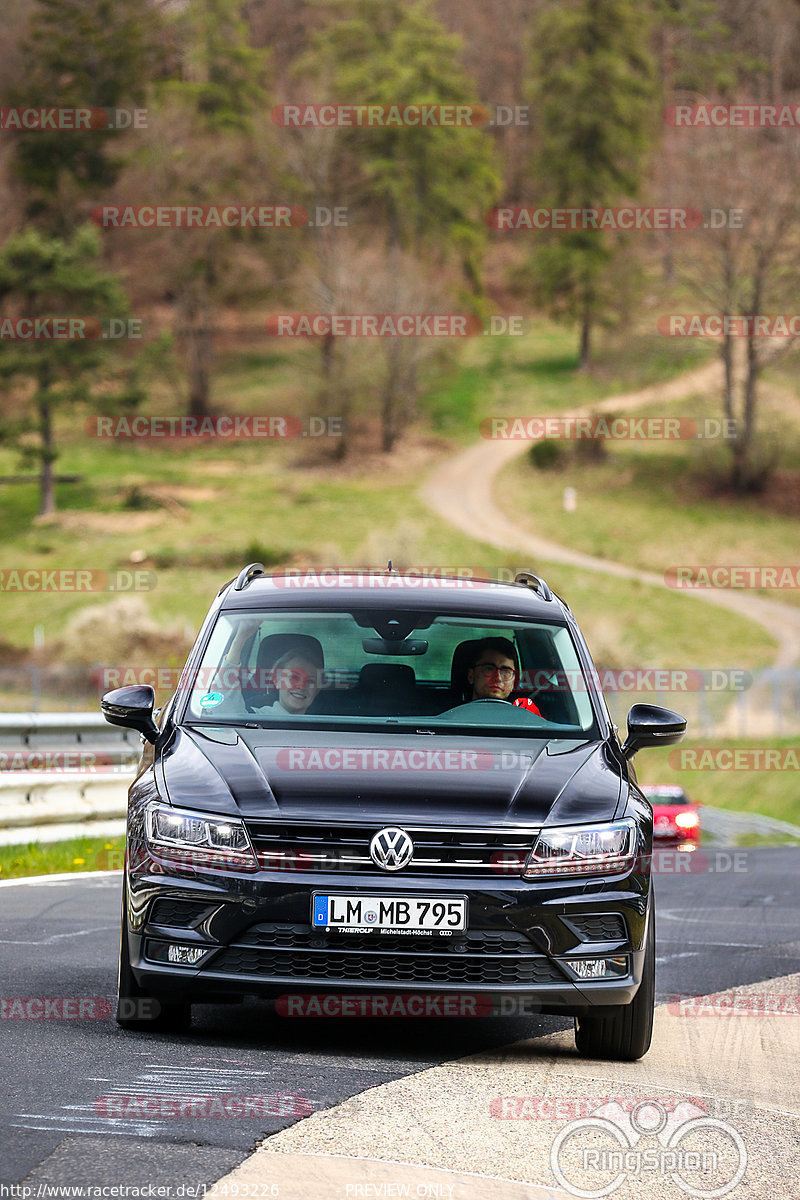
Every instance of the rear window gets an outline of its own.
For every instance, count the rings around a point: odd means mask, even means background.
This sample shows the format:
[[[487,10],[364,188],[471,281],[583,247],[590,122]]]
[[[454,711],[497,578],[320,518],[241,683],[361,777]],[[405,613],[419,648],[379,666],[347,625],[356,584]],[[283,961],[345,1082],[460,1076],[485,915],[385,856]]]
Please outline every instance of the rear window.
[[[592,732],[595,718],[585,677],[568,627],[546,622],[497,621],[381,608],[343,612],[226,611],[219,614],[194,677],[181,679],[181,688],[189,694],[184,718],[194,722],[311,725],[348,728],[375,724],[443,731],[464,725],[480,733],[540,733],[549,737]]]

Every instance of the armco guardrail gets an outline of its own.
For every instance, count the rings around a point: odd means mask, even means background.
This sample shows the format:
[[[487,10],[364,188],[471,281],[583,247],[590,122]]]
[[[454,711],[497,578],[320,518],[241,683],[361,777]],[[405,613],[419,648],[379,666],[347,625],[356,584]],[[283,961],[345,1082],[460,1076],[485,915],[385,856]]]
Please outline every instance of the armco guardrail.
[[[0,829],[6,829],[107,819],[125,816],[127,789],[141,755],[142,746],[139,733],[109,725],[100,712],[80,713],[0,713]]]

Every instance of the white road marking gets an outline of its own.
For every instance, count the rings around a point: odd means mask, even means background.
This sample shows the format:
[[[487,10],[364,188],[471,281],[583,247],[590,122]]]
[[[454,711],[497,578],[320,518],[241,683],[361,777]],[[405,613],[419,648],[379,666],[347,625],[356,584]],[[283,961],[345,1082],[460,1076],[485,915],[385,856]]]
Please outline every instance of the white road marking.
[[[83,880],[122,875],[122,869],[114,870],[65,873],[47,875],[29,876],[14,879],[0,880],[0,888],[5,887],[44,884],[63,884]]]

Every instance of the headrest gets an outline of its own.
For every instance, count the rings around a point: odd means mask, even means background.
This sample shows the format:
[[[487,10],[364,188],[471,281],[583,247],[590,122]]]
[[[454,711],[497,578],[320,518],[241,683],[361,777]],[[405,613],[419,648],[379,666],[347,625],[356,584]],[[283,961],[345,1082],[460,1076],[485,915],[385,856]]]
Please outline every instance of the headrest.
[[[367,663],[361,669],[359,679],[359,687],[365,691],[383,691],[394,690],[407,691],[414,688],[416,681],[415,673],[412,667],[405,664]]]

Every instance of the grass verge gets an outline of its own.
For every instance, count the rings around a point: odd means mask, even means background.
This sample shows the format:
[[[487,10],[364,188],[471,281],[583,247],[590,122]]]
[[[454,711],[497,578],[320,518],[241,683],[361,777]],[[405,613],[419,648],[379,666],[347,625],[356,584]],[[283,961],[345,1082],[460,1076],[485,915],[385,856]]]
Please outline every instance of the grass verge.
[[[800,826],[800,793],[797,786],[797,769],[792,767],[765,770],[705,768],[692,769],[675,765],[685,761],[703,763],[703,751],[710,749],[709,742],[686,741],[670,750],[645,751],[635,759],[639,782],[647,784],[674,784],[683,787],[692,800],[698,803],[739,812],[765,815]],[[798,756],[796,739],[725,739],[723,748],[741,751],[762,750],[792,751]],[[764,761],[763,753],[759,759],[744,758],[744,761]],[[723,743],[714,741],[714,749],[718,750]],[[698,751],[694,758],[690,757],[691,751]],[[787,761],[783,755],[779,761]]]
[[[86,837],[57,842],[30,842],[18,845],[0,846],[0,880],[39,875],[118,869],[123,865],[125,838],[94,838]]]

